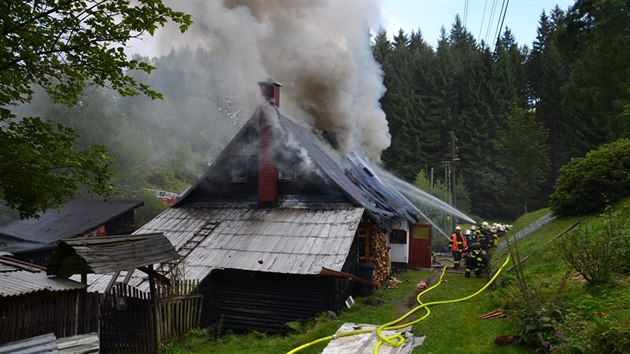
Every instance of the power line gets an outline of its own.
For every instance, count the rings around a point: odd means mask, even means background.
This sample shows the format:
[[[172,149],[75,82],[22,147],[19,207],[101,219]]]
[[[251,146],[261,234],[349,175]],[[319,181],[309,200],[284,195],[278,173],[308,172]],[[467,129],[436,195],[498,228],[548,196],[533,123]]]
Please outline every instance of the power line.
[[[500,24],[499,30],[497,33],[496,39],[495,41],[495,45],[493,45],[494,48],[496,44],[497,46],[498,44],[501,28],[502,30],[503,26],[509,3],[509,0],[507,0],[507,1],[505,4],[505,9],[504,9]],[[496,51],[496,48],[495,49]]]
[[[464,13],[463,24],[464,22],[464,28],[466,28],[467,23],[467,19],[468,9],[469,1],[467,0],[465,0]]]
[[[501,9],[499,12],[497,23],[497,26],[495,30],[494,41],[492,45],[492,48],[495,48],[496,40],[498,37],[498,33],[500,33],[500,27],[501,21],[500,19],[504,9],[506,0],[503,0],[502,3]]]
[[[487,43],[488,43],[488,38],[491,26],[495,12],[496,6],[496,0],[493,0],[492,8],[489,20],[488,19],[488,24],[484,41]]]
[[[483,13],[481,21],[479,33],[478,38],[481,39],[481,34],[485,17],[486,9],[487,4],[488,0],[485,0]]]

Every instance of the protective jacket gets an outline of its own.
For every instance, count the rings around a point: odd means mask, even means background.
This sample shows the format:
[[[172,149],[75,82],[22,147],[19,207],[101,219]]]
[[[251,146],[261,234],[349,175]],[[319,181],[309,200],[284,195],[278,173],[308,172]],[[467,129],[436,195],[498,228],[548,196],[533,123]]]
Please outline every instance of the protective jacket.
[[[466,239],[462,233],[460,232],[456,232],[452,234],[452,251],[455,252],[463,252],[467,247],[467,243]]]

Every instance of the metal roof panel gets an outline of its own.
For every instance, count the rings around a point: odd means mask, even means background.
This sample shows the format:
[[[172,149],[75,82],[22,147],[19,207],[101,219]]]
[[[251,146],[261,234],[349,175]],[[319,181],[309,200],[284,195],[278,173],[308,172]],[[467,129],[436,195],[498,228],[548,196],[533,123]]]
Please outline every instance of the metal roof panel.
[[[90,200],[72,200],[65,203],[64,207],[60,211],[49,209],[42,213],[39,219],[31,219],[17,220],[0,226],[0,233],[9,236],[36,243],[51,244],[61,239],[75,237],[83,234],[118,217],[143,205],[142,201]]]
[[[86,285],[72,280],[54,276],[47,276],[44,271],[38,272],[34,272],[21,270],[17,271],[0,273],[0,297],[8,297],[41,292],[51,292],[77,290],[86,287]]]

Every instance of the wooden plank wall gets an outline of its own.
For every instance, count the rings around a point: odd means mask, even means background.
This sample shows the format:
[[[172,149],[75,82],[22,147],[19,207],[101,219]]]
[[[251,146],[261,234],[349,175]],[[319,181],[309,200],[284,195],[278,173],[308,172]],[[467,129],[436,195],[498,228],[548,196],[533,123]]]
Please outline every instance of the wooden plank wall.
[[[98,331],[98,313],[99,295],[79,290],[46,293],[29,294],[8,298],[0,298],[0,344],[15,341],[49,333],[54,333],[57,338],[66,337]]]
[[[213,270],[210,284],[203,287],[213,289],[211,294],[204,293],[204,297],[210,296],[214,299],[206,299],[205,305],[214,307],[204,309],[204,315],[216,320],[207,324],[203,318],[204,324],[210,325],[221,326],[226,329],[241,330],[256,330],[268,332],[287,332],[291,329],[285,324],[289,322],[312,317],[323,311],[329,309],[327,305],[332,304],[334,300],[330,299],[333,279],[310,275],[281,274],[232,270]]]

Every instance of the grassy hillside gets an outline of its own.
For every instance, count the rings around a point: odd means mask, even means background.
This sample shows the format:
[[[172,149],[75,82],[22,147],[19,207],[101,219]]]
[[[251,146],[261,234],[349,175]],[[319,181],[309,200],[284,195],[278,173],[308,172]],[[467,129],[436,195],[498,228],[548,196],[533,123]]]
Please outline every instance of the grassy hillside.
[[[516,324],[521,326],[521,332],[532,341],[548,342],[557,352],[578,353],[630,353],[630,291],[628,251],[630,239],[630,198],[626,198],[603,214],[583,217],[559,217],[527,237],[518,241],[516,247],[512,247],[512,255],[521,259],[522,282],[518,280],[517,267],[512,268],[500,279],[501,288],[494,293],[494,301],[512,315]],[[565,245],[577,255],[587,246],[586,256],[580,258],[587,264],[594,268],[612,267],[614,272],[609,283],[591,285],[563,259],[560,245]],[[621,236],[624,255],[621,262],[614,258],[614,252],[605,254],[601,252],[612,245],[608,243],[611,236]],[[516,232],[549,211],[541,210],[521,217],[515,224],[512,233]],[[507,248],[494,256],[492,264],[496,266],[509,252]],[[612,222],[611,234],[606,233],[605,225]]]

